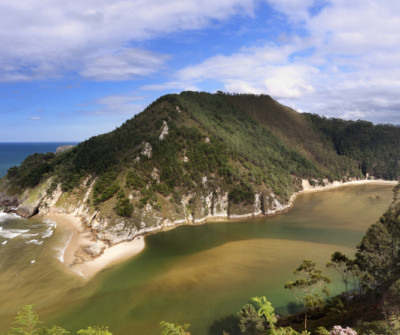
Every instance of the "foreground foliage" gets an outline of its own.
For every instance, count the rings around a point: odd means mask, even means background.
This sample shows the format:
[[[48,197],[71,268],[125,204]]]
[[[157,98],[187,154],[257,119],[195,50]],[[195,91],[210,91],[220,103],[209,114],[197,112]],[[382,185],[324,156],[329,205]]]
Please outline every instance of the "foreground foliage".
[[[43,326],[43,322],[39,321],[39,317],[37,313],[33,310],[33,305],[26,305],[19,311],[13,323],[13,326],[10,331],[3,335],[67,335],[72,333],[58,326],[54,326],[48,327]],[[108,327],[99,327],[90,327],[77,331],[76,335],[112,335],[112,333],[108,331]]]
[[[300,277],[294,281],[289,281],[284,285],[285,289],[290,289],[293,293],[297,301],[303,305],[305,309],[304,318],[304,328],[307,329],[307,316],[314,310],[322,309],[325,305],[325,297],[329,297],[329,289],[325,284],[330,284],[330,279],[322,273],[322,271],[316,268],[316,263],[306,258],[298,268],[293,271],[294,274]]]

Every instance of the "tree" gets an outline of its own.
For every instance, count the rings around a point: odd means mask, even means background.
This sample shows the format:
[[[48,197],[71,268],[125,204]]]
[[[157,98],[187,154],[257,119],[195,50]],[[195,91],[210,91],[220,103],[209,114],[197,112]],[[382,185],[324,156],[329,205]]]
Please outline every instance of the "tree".
[[[294,281],[287,281],[284,287],[292,291],[297,301],[303,305],[305,309],[305,314],[304,318],[305,322],[305,331],[307,328],[307,318],[312,311],[323,308],[325,304],[325,297],[329,296],[329,289],[325,284],[330,283],[330,279],[326,276],[318,269],[316,269],[316,264],[312,261],[306,258],[299,267],[292,272],[294,274],[300,277]]]
[[[97,327],[89,327],[86,329],[82,329],[77,332],[78,335],[112,335],[112,333],[108,331],[108,327],[99,327],[95,326]]]
[[[384,294],[394,281],[394,271],[396,271],[396,265],[391,257],[392,253],[392,239],[385,225],[380,222],[378,222],[370,226],[357,249],[356,258],[358,265],[363,272],[362,281],[364,286],[372,289],[379,295]]]
[[[251,335],[258,335],[264,333],[264,327],[263,320],[257,312],[252,304],[245,304],[242,308],[238,313],[239,321],[239,327],[242,334]]]
[[[42,323],[39,319],[38,315],[33,309],[33,305],[26,305],[19,311],[17,315],[13,324],[15,325],[7,335],[67,335],[71,333],[62,328],[58,326],[53,326],[50,328],[42,327]],[[108,331],[108,327],[96,327],[89,327],[86,329],[79,330],[77,333],[79,335],[112,335],[112,333]]]
[[[345,293],[348,297],[349,286],[351,281],[353,281],[353,291],[355,291],[359,285],[359,280],[360,272],[358,266],[354,261],[350,259],[345,255],[338,251],[331,255],[331,260],[325,265],[329,268],[336,270],[341,276],[343,282],[345,286]]]
[[[254,297],[253,296],[252,301],[256,302],[259,306],[258,315],[260,316],[264,316],[266,320],[269,324],[271,329],[272,334],[275,334],[275,330],[276,328],[275,324],[277,320],[272,304],[267,300],[265,296],[261,297]]]
[[[160,322],[160,325],[163,329],[161,334],[164,335],[190,335],[190,332],[187,331],[191,324],[168,323],[170,322],[161,321],[163,322]]]
[[[42,329],[41,324],[43,323],[39,321],[38,315],[33,309],[33,305],[26,305],[19,311],[17,315],[13,324],[16,326],[11,329],[10,335],[42,335]]]
[[[258,313],[259,316],[264,316],[269,325],[269,329],[268,334],[277,335],[301,335],[294,330],[290,327],[279,327],[281,328],[276,327],[277,318],[275,314],[274,309],[271,303],[267,300],[265,296],[261,297],[253,297],[252,300],[259,306]],[[306,332],[303,332],[302,335],[310,335]]]
[[[50,328],[44,328],[42,334],[45,335],[67,335],[71,333],[62,328],[58,326],[53,326]]]

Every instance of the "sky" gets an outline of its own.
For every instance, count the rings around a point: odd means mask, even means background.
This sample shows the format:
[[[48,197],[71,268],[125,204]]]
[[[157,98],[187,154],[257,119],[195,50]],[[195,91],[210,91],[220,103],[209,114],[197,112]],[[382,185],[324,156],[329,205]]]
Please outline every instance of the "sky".
[[[378,123],[400,124],[400,1],[396,0],[114,0],[11,0],[0,0],[0,142],[82,141],[96,135],[110,131],[146,108],[152,101],[165,94],[188,90],[214,92],[268,94],[278,101],[299,111],[353,120],[362,119]]]

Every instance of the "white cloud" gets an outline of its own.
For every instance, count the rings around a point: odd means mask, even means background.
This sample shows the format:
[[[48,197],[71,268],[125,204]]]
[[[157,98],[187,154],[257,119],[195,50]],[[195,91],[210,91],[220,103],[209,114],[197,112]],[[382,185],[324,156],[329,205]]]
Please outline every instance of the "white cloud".
[[[101,115],[125,115],[132,116],[143,110],[143,105],[138,102],[144,99],[141,97],[130,95],[112,95],[110,96],[106,96],[98,99],[90,106],[90,110],[85,111],[86,114]]]
[[[29,120],[41,120],[42,118],[38,116],[34,116],[29,118],[31,119]]]
[[[152,38],[183,30],[203,28],[215,21],[220,21],[240,13],[252,14],[255,0],[200,0],[196,1],[178,0],[165,1],[161,0],[87,0],[83,1],[41,0],[31,0],[17,1],[5,0],[0,3],[0,81],[16,81],[55,78],[69,71],[79,71],[86,76],[97,80],[110,78],[114,80],[146,75],[158,69],[161,61],[167,60],[161,56],[160,62],[154,62],[146,63],[144,72],[139,71],[136,61],[145,51],[132,48],[135,42]],[[114,59],[121,67],[110,68],[110,62]],[[126,75],[122,70],[122,64],[128,65]],[[133,57],[133,62],[127,58]]]
[[[247,93],[254,93],[258,94],[267,92],[277,98],[287,98],[300,97],[305,93],[309,93],[315,90],[313,86],[307,80],[307,78],[318,73],[318,69],[310,65],[299,63],[291,63],[288,61],[289,57],[296,49],[295,44],[290,46],[279,48],[269,45],[258,48],[244,49],[240,52],[229,56],[218,55],[210,58],[199,64],[186,67],[177,73],[178,81],[166,83],[165,87],[181,86],[185,82],[187,87],[191,82],[195,84],[209,79],[217,81],[221,81],[224,85],[224,89],[230,92]]]
[[[296,21],[303,21],[307,20],[310,16],[309,12],[309,8],[314,4],[315,0],[267,0],[268,3],[278,11],[283,13],[287,15],[291,20]]]
[[[229,55],[216,55],[194,65],[188,66],[178,71],[174,80],[167,84],[192,83],[200,87],[209,79],[220,82],[224,89],[233,92],[265,93],[271,95],[284,103],[304,111],[345,118],[364,118],[377,122],[388,122],[400,124],[400,104],[398,94],[400,90],[400,68],[399,64],[400,48],[400,2],[385,0],[380,1],[342,0],[331,1],[314,13],[310,14],[310,10],[318,1],[267,0],[271,5],[286,16],[300,32],[287,37],[257,48],[243,49]]]
[[[148,51],[135,49],[124,49],[115,54],[101,55],[91,56],[83,66],[83,69],[80,73],[83,77],[94,80],[108,81],[119,80],[128,80],[150,75],[161,69],[168,56],[152,53]]]

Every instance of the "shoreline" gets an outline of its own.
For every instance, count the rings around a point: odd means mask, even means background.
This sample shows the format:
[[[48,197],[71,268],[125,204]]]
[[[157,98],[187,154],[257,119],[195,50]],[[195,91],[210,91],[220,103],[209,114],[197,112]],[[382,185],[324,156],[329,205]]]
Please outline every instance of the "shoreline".
[[[72,214],[52,212],[41,216],[56,222],[71,231],[71,238],[65,249],[63,257],[63,262],[66,267],[87,280],[89,280],[101,271],[112,266],[123,262],[129,259],[143,251],[145,247],[145,236],[137,236],[133,240],[106,247],[99,256],[80,262],[76,262],[76,253],[83,247],[93,242],[94,237],[89,230],[86,230],[81,222],[79,217]],[[307,180],[302,181],[303,190],[294,193],[285,208],[270,213],[257,215],[250,214],[235,218],[210,218],[206,217],[197,221],[197,219],[195,224],[202,224],[214,222],[222,222],[244,220],[254,219],[262,217],[278,215],[287,212],[293,205],[297,197],[302,194],[326,191],[347,186],[356,186],[365,184],[369,184],[393,186],[397,185],[398,181],[376,180],[362,180],[343,182],[336,181],[325,186],[311,186]],[[183,224],[181,222],[150,233],[153,234],[162,231],[171,230]]]
[[[93,243],[93,235],[88,231],[84,229],[79,217],[73,214],[61,213],[50,213],[42,216],[42,218],[49,219],[66,228],[66,230],[71,232],[71,237],[65,248],[63,258],[63,263],[65,267],[87,280],[89,280],[99,272],[114,265],[118,264],[140,253],[145,248],[145,242],[143,236],[139,236],[130,241],[124,242],[105,248],[103,252],[97,257],[81,262],[76,262],[76,253],[84,246]]]

